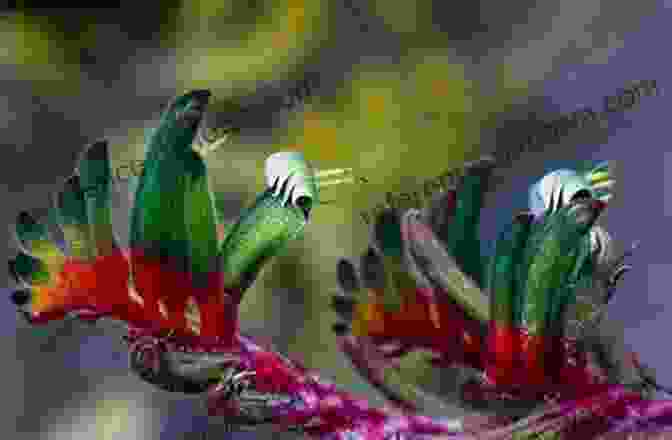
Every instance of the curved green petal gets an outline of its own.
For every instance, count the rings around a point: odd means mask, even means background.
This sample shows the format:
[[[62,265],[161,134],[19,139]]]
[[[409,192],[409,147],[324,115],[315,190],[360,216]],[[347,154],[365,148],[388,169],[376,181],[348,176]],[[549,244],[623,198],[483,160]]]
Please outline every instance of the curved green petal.
[[[282,201],[282,197],[273,195],[270,189],[257,197],[253,205],[245,210],[235,225],[232,226],[219,252],[220,270],[224,271],[226,287],[245,289],[249,287],[261,270],[264,264],[284,248],[289,241],[298,238],[302,232],[307,222],[302,211],[292,205],[286,206]]]
[[[522,262],[526,244],[531,230],[531,218],[525,214],[515,218],[508,231],[504,231],[496,242],[495,253],[490,264],[488,282],[488,288],[490,299],[491,318],[502,324],[520,326],[522,318],[522,306],[524,295],[524,287],[516,275],[516,270]]]
[[[281,152],[269,156],[266,161],[266,180],[269,188],[258,196],[253,205],[245,210],[230,230],[219,251],[219,266],[225,275],[226,286],[243,290],[247,289],[258,275],[269,258],[278,254],[290,241],[300,237],[309,219],[311,210],[319,196],[313,170],[300,152]]]
[[[539,226],[533,229],[532,237],[526,251],[528,264],[525,285],[525,303],[523,311],[523,323],[530,333],[540,335],[554,326],[558,318],[557,313],[570,299],[573,289],[561,290],[576,281],[578,272],[585,257],[585,245],[590,249],[589,227],[577,220],[577,211],[570,205],[560,209],[555,213],[547,216]]]
[[[169,257],[178,264],[178,268],[192,274],[206,274],[216,269],[217,242],[215,207],[207,180],[206,168],[202,159],[191,147],[210,95],[209,91],[197,90],[181,96],[174,100],[163,114],[158,127],[153,132],[148,140],[143,170],[135,195],[130,228],[130,248],[151,257]]]
[[[380,213],[374,226],[374,243],[382,255],[383,265],[386,280],[383,297],[383,303],[386,310],[390,312],[399,312],[402,306],[404,295],[408,296],[417,289],[416,281],[409,272],[403,258],[404,252],[404,243],[401,228],[401,220],[398,213],[391,210]]]
[[[100,140],[87,147],[81,155],[77,168],[80,176],[80,184],[83,188],[87,218],[89,226],[89,235],[96,256],[110,255],[116,251],[117,247],[112,227],[111,206],[111,192],[112,176],[109,158],[108,141]]]
[[[55,195],[56,214],[61,228],[69,248],[70,255],[78,258],[89,259],[95,257],[95,243],[92,237],[88,219],[86,203],[86,197],[81,184],[80,176],[74,175],[65,180],[62,190]],[[86,191],[92,191],[88,187]]]

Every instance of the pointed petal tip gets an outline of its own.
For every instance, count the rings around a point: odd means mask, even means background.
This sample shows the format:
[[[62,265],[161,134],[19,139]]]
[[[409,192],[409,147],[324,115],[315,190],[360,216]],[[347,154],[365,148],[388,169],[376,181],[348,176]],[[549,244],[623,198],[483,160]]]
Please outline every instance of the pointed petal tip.
[[[108,153],[109,143],[107,139],[100,139],[93,142],[86,147],[85,148],[82,153],[82,158],[104,160],[108,160]]]
[[[353,317],[354,311],[356,305],[356,301],[350,296],[340,294],[332,297],[331,306],[334,311],[343,319],[351,323]]]
[[[21,225],[34,225],[36,222],[32,215],[30,214],[26,211],[22,211],[18,214],[17,218],[17,222]]]
[[[14,281],[15,283],[19,283],[20,281],[17,270],[17,264],[16,259],[12,259],[8,260],[8,272]]]
[[[343,336],[348,333],[349,329],[348,325],[342,322],[338,322],[332,325],[332,329],[337,336]]]
[[[206,103],[212,95],[211,91],[207,89],[196,89],[189,91],[186,95],[189,97],[197,100],[201,102]]]
[[[16,290],[10,295],[10,299],[15,306],[20,307],[24,306],[29,302],[31,298],[31,294],[29,290],[21,289],[23,290]]]
[[[65,179],[63,187],[66,189],[76,191],[81,188],[81,185],[80,178],[78,170],[75,170],[77,171],[70,176]]]
[[[337,264],[337,280],[342,289],[348,292],[352,292],[359,289],[359,280],[356,269],[353,264],[349,260],[345,259],[340,259]]]

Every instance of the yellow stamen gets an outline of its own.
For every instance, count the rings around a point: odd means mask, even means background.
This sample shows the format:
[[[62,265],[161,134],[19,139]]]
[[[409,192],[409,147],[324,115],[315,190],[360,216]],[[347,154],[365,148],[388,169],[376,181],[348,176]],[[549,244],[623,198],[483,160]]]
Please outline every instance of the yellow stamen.
[[[201,319],[199,306],[193,297],[189,297],[187,300],[185,310],[185,317],[190,328],[196,335],[200,335],[201,327]]]

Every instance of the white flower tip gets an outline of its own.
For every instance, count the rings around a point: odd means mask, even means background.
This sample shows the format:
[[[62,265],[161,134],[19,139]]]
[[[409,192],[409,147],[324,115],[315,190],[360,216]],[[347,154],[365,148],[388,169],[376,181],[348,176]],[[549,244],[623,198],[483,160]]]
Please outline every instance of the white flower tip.
[[[283,204],[294,204],[302,197],[307,198],[314,202],[318,200],[318,187],[314,171],[301,152],[293,151],[289,152],[281,152],[273,154],[266,159],[265,168],[266,185],[273,190],[273,195],[282,197]]]

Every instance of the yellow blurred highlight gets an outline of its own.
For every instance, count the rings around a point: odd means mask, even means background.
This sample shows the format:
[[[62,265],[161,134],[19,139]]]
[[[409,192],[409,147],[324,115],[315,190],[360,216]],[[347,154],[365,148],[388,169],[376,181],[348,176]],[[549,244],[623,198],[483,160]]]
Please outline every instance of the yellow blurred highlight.
[[[0,52],[0,65],[11,65],[17,67],[19,78],[33,82],[36,90],[42,95],[71,94],[77,92],[81,74],[79,67],[68,62],[65,48],[69,46],[65,38],[48,27],[48,22],[46,18],[28,16],[20,12],[16,12],[3,18],[0,28],[0,37],[3,42]]]
[[[129,434],[129,423],[130,415],[129,404],[127,401],[119,399],[102,399],[97,401],[96,408],[96,440],[115,440],[124,437],[124,434]]]
[[[400,175],[425,176],[442,172],[450,162],[463,160],[465,152],[478,142],[478,121],[471,122],[475,105],[474,86],[465,79],[462,66],[450,64],[444,55],[430,52],[406,56],[400,64],[393,67],[399,71],[376,70],[375,66],[361,67],[354,72],[352,81],[345,86],[332,106],[323,105],[317,100],[312,101],[308,110],[297,114],[290,123],[283,144],[296,144],[308,156],[327,163],[334,161],[356,163],[364,176],[382,184],[391,185],[390,179],[398,179]],[[430,125],[422,123],[422,115],[431,110],[439,115],[438,121]],[[383,69],[391,69],[388,64]]]
[[[385,97],[380,95],[374,95],[368,97],[367,104],[367,111],[372,113],[379,112],[383,112],[385,108]]]
[[[208,88],[217,90],[230,97],[239,96],[253,91],[260,80],[269,80],[286,77],[326,37],[329,27],[328,1],[324,0],[275,0],[250,27],[249,32],[241,32],[239,37],[217,38],[217,32],[221,30],[209,25],[215,21],[208,21],[211,17],[223,18],[227,15],[230,23],[236,23],[236,15],[231,1],[200,0],[196,9],[191,2],[184,2],[181,15],[182,21],[178,39],[184,43],[178,49],[177,77],[181,78],[183,88]],[[226,23],[219,20],[217,26],[223,27]],[[218,8],[213,5],[222,3],[227,6]]]
[[[304,32],[306,27],[305,18],[305,6],[303,0],[288,0],[287,21],[287,30],[279,31],[275,34],[275,48],[288,49],[290,42],[290,40],[294,34],[300,34]]]
[[[450,92],[450,81],[443,79],[436,79],[432,81],[432,91],[434,96],[439,97],[448,97]]]
[[[320,119],[317,113],[310,113],[306,115],[303,137],[300,144],[307,145],[314,145],[319,146],[319,158],[323,160],[333,160],[338,159],[339,154],[337,139],[339,131],[337,127],[332,120],[327,117]],[[303,151],[306,151],[304,147]]]

